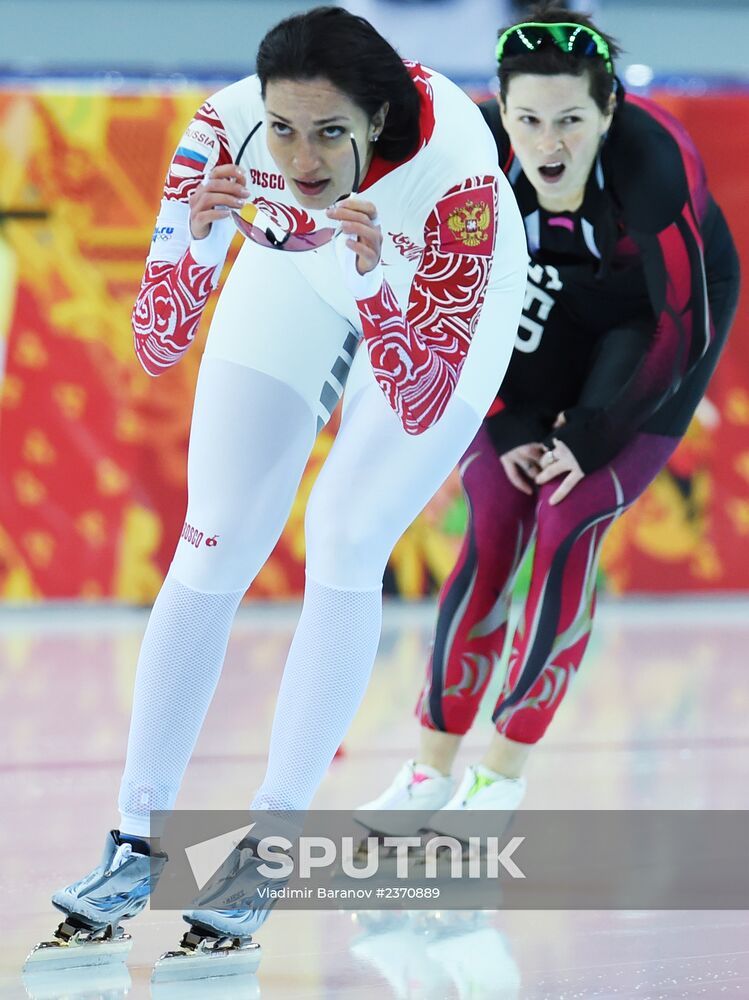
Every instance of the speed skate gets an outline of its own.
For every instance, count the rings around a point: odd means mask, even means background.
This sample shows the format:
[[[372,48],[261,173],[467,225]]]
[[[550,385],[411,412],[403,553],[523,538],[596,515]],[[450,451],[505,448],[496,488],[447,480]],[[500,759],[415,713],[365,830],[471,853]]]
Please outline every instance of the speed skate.
[[[125,962],[133,940],[120,926],[95,929],[78,922],[71,917],[61,923],[54,933],[53,939],[37,944],[28,955],[23,968],[24,975],[32,975],[61,970],[103,966]]]
[[[24,974],[32,974],[36,971],[47,971],[96,967],[125,962],[131,947],[131,937],[123,930],[120,921],[132,918],[143,910],[167,860],[164,854],[147,855],[134,850],[132,844],[121,839],[119,831],[113,830],[108,833],[100,863],[84,877],[53,894],[52,903],[66,917],[54,933],[53,939],[42,942],[33,948],[24,965]]]
[[[183,911],[183,919],[190,925],[177,950],[166,952],[155,965],[151,981],[155,983],[177,980],[239,975],[255,972],[260,963],[261,948],[251,937],[265,922],[275,901],[261,890],[282,886],[287,879],[269,878],[260,873],[261,864],[255,852],[257,841],[248,837],[237,846],[194,901],[194,909]]]
[[[202,979],[253,973],[257,970],[261,957],[261,946],[249,937],[236,937],[211,933],[206,929],[193,925],[184,935],[178,949],[166,952],[155,964],[151,979],[153,984],[173,981]]]

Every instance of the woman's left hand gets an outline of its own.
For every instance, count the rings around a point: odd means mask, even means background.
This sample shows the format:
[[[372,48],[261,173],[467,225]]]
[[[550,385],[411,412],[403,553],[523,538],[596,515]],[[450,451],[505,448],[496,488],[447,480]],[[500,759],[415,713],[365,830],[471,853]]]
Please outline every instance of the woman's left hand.
[[[344,244],[356,254],[356,269],[361,276],[374,270],[380,259],[383,240],[382,233],[377,217],[377,209],[373,203],[350,197],[326,209],[328,217],[341,223],[341,231],[349,237]]]
[[[567,497],[577,484],[584,478],[585,474],[581,469],[574,455],[566,444],[557,439],[553,439],[553,448],[546,451],[540,460],[541,471],[535,476],[536,485],[542,485],[560,476],[566,476],[549,500],[550,505],[555,505]]]

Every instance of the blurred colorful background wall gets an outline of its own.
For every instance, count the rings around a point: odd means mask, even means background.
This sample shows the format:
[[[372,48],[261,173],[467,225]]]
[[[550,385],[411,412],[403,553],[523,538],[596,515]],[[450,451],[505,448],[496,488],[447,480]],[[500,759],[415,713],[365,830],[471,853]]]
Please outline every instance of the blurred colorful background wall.
[[[192,395],[210,314],[204,317],[196,343],[180,365],[154,381],[142,371],[133,353],[129,318],[151,236],[166,165],[196,107],[219,85],[188,85],[169,91],[145,82],[111,90],[50,81],[0,88],[0,213],[20,209],[44,212],[44,218],[0,218],[0,341],[4,356],[0,418],[0,596],[13,601],[78,598],[149,604],[156,595],[183,522],[185,506],[185,461]],[[646,496],[613,530],[606,545],[602,570],[608,587],[616,593],[749,590],[749,306],[744,293],[727,352],[687,438]],[[700,93],[667,88],[651,92],[688,127],[704,155],[712,190],[727,214],[745,263],[749,262],[749,90],[719,88]],[[397,545],[386,581],[387,591],[414,598],[432,592],[451,568],[465,521],[457,476],[453,478]],[[250,592],[253,598],[297,598],[303,586],[303,507],[318,468],[330,447],[335,424],[319,437],[286,532]]]

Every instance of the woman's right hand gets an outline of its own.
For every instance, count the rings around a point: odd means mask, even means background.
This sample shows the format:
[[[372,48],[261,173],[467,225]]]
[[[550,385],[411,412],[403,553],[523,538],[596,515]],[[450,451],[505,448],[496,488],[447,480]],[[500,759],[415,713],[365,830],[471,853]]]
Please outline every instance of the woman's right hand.
[[[246,178],[242,169],[233,164],[226,164],[215,168],[203,180],[190,197],[189,201],[190,215],[189,224],[192,237],[197,240],[202,240],[208,236],[212,222],[226,218],[231,209],[241,210],[249,196],[249,191],[245,188]]]
[[[500,456],[500,461],[509,480],[517,489],[528,495],[533,495],[535,488],[535,477],[541,470],[540,459],[546,450],[540,443],[529,443],[515,448]]]

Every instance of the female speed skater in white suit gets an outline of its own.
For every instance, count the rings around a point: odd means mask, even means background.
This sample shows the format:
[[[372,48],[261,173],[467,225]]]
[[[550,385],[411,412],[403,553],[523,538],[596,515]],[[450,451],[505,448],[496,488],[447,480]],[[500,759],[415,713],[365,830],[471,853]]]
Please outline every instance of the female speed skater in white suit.
[[[137,355],[149,375],[160,375],[188,349],[238,225],[247,237],[219,298],[200,369],[189,444],[187,514],[175,555],[150,617],[139,658],[126,765],[120,789],[120,828],[108,835],[102,865],[52,898],[65,914],[68,940],[80,942],[142,910],[164,860],[149,856],[150,812],[171,809],[220,675],[232,622],[241,599],[271,552],[284,526],[316,435],[346,390],[340,429],[306,509],[306,583],[302,613],[287,660],[275,712],[266,775],[250,804],[254,810],[306,810],[362,699],[376,654],[381,626],[381,582],[388,557],[398,538],[442,484],[474,437],[500,385],[511,353],[525,291],[527,256],[523,226],[509,185],[498,166],[494,141],[476,105],[448,79],[400,57],[366,20],[330,6],[292,17],[272,28],[259,47],[256,73],[217,93],[197,111],[173,157],[133,322]],[[203,908],[184,914],[193,929],[186,951],[215,946],[226,934],[242,947],[263,918],[249,903],[234,910]]]

